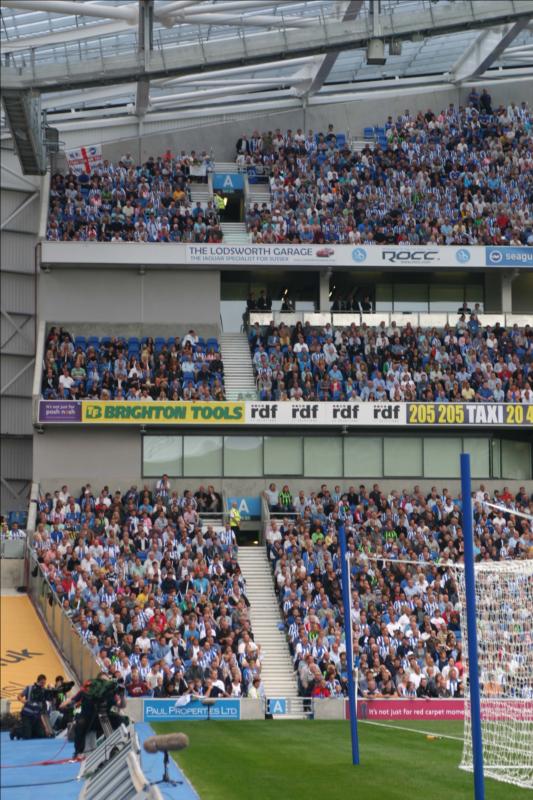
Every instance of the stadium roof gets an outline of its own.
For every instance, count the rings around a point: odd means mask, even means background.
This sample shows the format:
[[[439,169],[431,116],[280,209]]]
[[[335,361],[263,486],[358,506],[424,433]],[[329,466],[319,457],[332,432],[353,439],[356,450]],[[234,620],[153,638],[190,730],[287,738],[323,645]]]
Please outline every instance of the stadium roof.
[[[131,124],[133,120],[160,121],[175,113],[212,117],[232,110],[257,112],[352,100],[378,92],[410,93],[484,81],[532,79],[533,71],[533,0],[363,0],[183,0],[176,2],[165,0],[3,0],[1,42],[3,60],[2,89],[8,90],[38,89],[49,123],[68,132],[102,123]],[[384,64],[368,64],[367,47],[370,40],[378,41],[378,61],[382,41]]]

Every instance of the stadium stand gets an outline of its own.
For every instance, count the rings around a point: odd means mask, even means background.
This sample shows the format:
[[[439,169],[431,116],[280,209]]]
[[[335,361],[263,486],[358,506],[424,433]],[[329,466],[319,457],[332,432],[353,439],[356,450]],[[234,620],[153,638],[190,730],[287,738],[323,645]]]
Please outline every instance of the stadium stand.
[[[284,242],[373,244],[533,245],[533,219],[531,215],[531,157],[530,146],[531,112],[527,101],[494,109],[471,98],[468,105],[456,107],[452,104],[438,113],[406,110],[395,121],[390,116],[382,128],[365,129],[365,136],[375,138],[359,152],[352,152],[344,136],[330,125],[326,134],[309,132],[306,137],[302,130],[261,134],[255,131],[249,139],[240,140],[237,162],[257,173],[258,168],[269,173],[272,207],[255,203],[248,209],[246,221],[254,243]]]
[[[473,313],[459,315],[455,328],[448,325],[443,330],[414,328],[409,324],[402,327],[393,322],[388,326],[382,323],[376,328],[354,323],[348,328],[335,328],[330,324],[320,329],[298,323],[294,326],[271,324],[266,330],[257,324],[251,328],[249,338],[259,394],[262,400],[312,400],[480,402],[485,401],[532,403],[531,378],[533,347],[533,330],[530,326],[507,329],[499,325],[484,328],[475,308]]]
[[[49,216],[47,232],[47,240],[76,241],[179,242],[220,242],[223,237],[218,213],[212,201],[191,203],[191,171],[205,175],[214,168],[208,153],[174,155],[168,150],[163,156],[149,158],[143,165],[135,166],[130,154],[125,154],[116,165],[104,160],[103,166],[77,175],[72,172],[54,174],[51,179]]]
[[[106,486],[96,495],[87,484],[75,498],[66,487],[41,497],[38,504],[38,522],[32,543],[44,573],[67,613],[103,669],[124,682],[129,697],[169,697],[187,694],[216,697],[241,697],[256,691],[261,684],[261,646],[253,640],[245,582],[237,562],[238,548],[231,526],[205,524],[206,515],[220,516],[223,501],[213,486],[200,487],[196,493],[173,491],[165,474],[153,487],[110,493]]]
[[[352,588],[352,616],[358,648],[358,692],[361,697],[462,697],[463,674],[460,617],[457,607],[457,587],[450,565],[462,559],[461,501],[444,488],[433,487],[426,496],[417,485],[411,490],[394,490],[385,495],[379,485],[329,489],[324,483],[317,492],[293,494],[287,484],[279,492],[273,483],[265,493],[272,517],[265,539],[301,694],[308,697],[336,697],[347,693],[347,668],[344,644],[338,527],[345,526],[351,560]],[[473,493],[476,561],[530,558],[533,551],[533,534],[531,522],[513,512],[533,512],[533,495],[523,487],[514,495],[507,487],[490,495],[483,484]],[[505,512],[489,509],[484,502],[494,502],[507,508]],[[524,699],[531,687],[523,686]]]
[[[49,331],[46,344],[41,392],[44,399],[158,400],[225,400],[223,369],[218,340],[213,337],[205,339],[192,330],[183,336],[155,337],[73,336],[63,328],[54,326]]]

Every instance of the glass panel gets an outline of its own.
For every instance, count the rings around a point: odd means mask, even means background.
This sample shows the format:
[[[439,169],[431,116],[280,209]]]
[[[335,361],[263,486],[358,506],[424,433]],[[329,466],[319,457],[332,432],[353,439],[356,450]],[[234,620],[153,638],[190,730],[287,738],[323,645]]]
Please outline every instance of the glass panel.
[[[490,467],[489,450],[490,440],[476,437],[463,437],[463,452],[470,452],[471,474],[471,478],[486,478],[490,477]]]
[[[184,456],[183,469],[183,475],[186,477],[190,476],[195,477],[213,477],[222,475],[222,436],[183,436],[183,452]]]
[[[438,437],[440,438],[424,438],[424,476],[430,479],[441,478],[460,478],[460,454],[462,450],[462,440],[459,438]]]
[[[342,470],[342,441],[340,438],[328,437],[304,437],[304,475],[311,477],[317,476],[322,477],[341,477],[343,473]]]
[[[428,312],[428,285],[422,284],[394,284],[394,312]]]
[[[492,448],[492,478],[501,478],[502,474],[501,469],[501,440],[497,439],[493,439],[491,442]]]
[[[475,303],[480,303],[482,310],[484,303],[484,288],[483,284],[468,284],[466,287],[466,300],[472,309]]]
[[[262,438],[257,436],[226,436],[224,439],[224,475],[236,477],[251,477],[263,475],[263,465]]]
[[[406,476],[418,476],[422,475],[422,438],[387,437],[383,438],[384,448],[384,475],[401,477]]]
[[[355,479],[364,479],[372,477],[382,477],[383,473],[382,442],[382,437],[348,437],[344,439],[344,476]]]
[[[393,289],[392,284],[377,284],[375,288],[375,308],[376,312],[389,312],[393,310],[392,298],[393,294]]]
[[[464,286],[452,285],[430,285],[430,312],[454,312],[463,305],[464,291]]]
[[[159,478],[165,473],[176,478],[182,475],[182,436],[145,436],[143,439],[143,475],[146,477],[155,477]]]
[[[526,442],[510,441],[505,439],[501,441],[502,463],[502,478],[506,479],[527,480],[531,479],[531,453],[530,444]]]
[[[264,436],[264,475],[303,475],[303,443],[301,437]]]

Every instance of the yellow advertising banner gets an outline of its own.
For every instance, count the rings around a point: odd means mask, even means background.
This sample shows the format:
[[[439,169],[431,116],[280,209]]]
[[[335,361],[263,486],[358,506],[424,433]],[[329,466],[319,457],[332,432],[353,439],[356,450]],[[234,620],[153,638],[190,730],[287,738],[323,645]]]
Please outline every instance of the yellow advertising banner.
[[[13,702],[26,686],[34,683],[40,673],[46,674],[48,684],[54,684],[56,676],[61,675],[68,680],[69,676],[35,611],[29,598],[23,596],[1,596],[1,637],[2,643],[0,660],[1,698],[9,700]]]
[[[156,424],[173,424],[177,425],[188,424],[204,425],[215,424],[245,424],[245,402],[162,402],[150,401],[146,402],[128,401],[82,401],[82,422],[92,424],[116,424],[127,423]]]

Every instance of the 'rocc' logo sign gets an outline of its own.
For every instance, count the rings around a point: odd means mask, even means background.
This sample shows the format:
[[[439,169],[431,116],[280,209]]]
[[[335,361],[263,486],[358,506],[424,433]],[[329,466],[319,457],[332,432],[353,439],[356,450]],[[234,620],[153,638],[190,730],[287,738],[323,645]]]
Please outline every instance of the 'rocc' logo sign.
[[[439,255],[438,250],[420,250],[403,249],[399,250],[384,250],[382,253],[382,260],[387,261],[392,263],[397,262],[406,262],[410,263],[415,262],[423,262],[425,263],[435,261]]]

